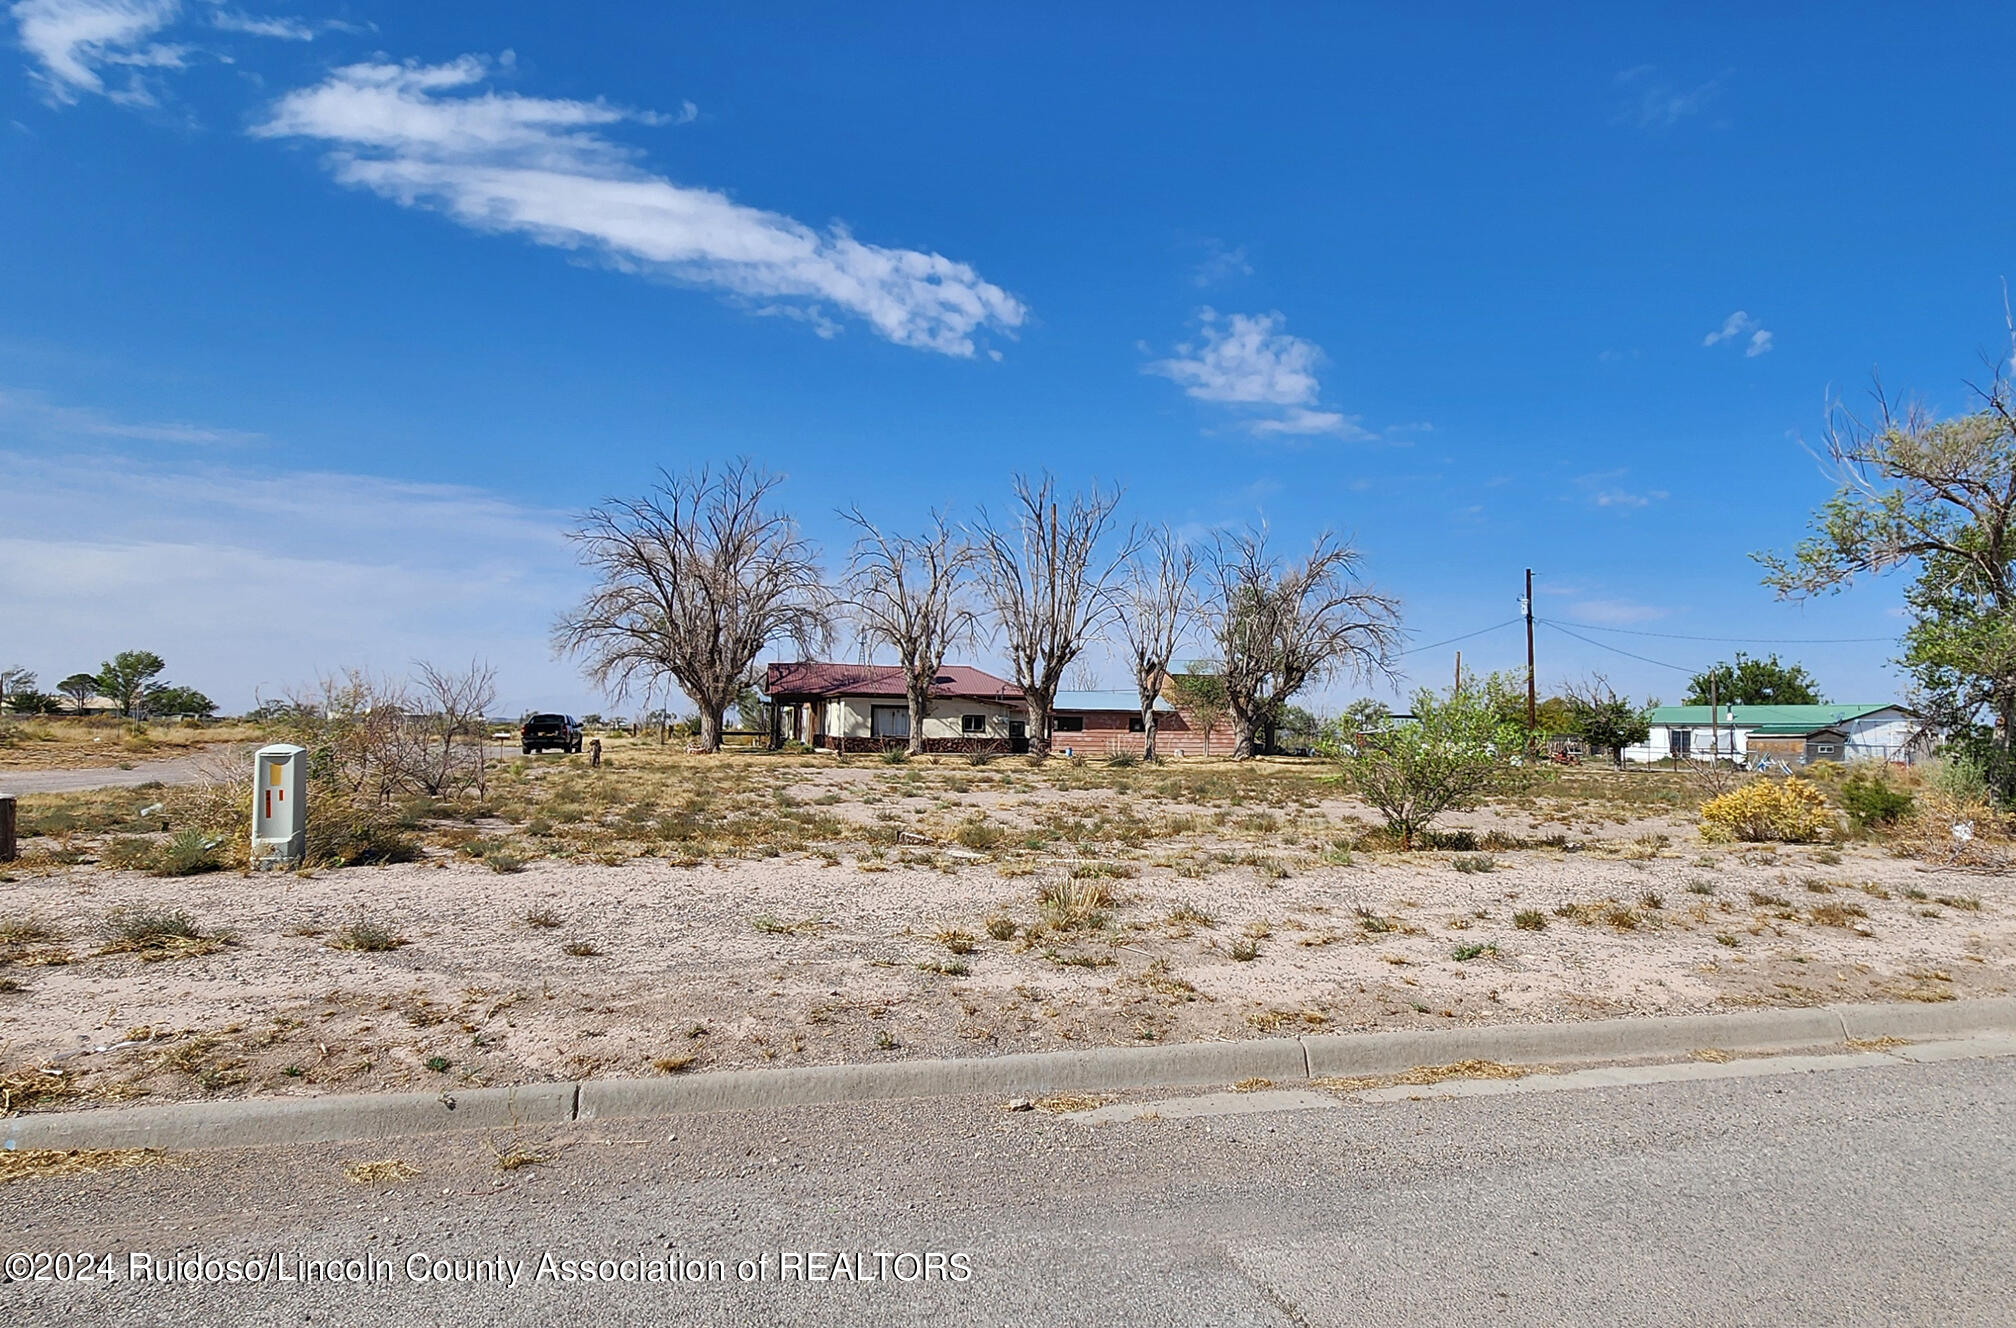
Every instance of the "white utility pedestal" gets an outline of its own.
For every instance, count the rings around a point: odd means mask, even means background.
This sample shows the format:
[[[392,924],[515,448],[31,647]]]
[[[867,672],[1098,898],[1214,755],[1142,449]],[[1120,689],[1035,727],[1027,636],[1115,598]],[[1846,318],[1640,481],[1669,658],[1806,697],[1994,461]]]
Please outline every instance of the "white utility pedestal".
[[[292,744],[272,744],[255,751],[250,857],[253,869],[290,869],[299,865],[305,857],[306,809],[306,748]]]

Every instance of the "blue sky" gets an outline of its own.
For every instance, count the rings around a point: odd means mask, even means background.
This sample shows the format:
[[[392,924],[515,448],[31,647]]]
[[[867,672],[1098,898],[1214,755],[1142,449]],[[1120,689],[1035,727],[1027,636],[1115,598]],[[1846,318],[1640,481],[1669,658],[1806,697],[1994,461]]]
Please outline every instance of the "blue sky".
[[[1880,585],[1808,607],[1774,603],[1745,555],[1790,544],[1828,485],[1799,441],[1818,438],[1829,392],[1863,401],[1872,376],[1956,410],[1998,345],[2013,207],[2005,112],[1979,50],[2001,49],[2016,23],[2006,8],[1485,6],[1015,6],[775,6],[252,4],[189,0],[0,0],[0,452],[10,495],[0,537],[0,658],[55,677],[140,645],[232,709],[334,666],[487,656],[502,671],[505,705],[607,709],[546,646],[545,628],[582,583],[559,532],[571,511],[670,469],[747,453],[789,476],[784,498],[837,562],[842,504],[899,525],[1001,499],[1015,469],[1124,483],[1127,515],[1199,532],[1265,519],[1286,551],[1326,524],[1348,531],[1424,646],[1514,617],[1521,569],[1538,569],[1540,615],[1660,664],[1703,665],[1738,646],[1683,637],[1894,637],[1897,587]],[[1542,628],[1542,686],[1599,669],[1634,695],[1678,699],[1682,674]],[[1836,700],[1880,700],[1898,689],[1881,642],[1775,647],[1809,665]],[[1467,667],[1524,664],[1511,629],[1463,643]],[[1419,681],[1448,676],[1450,648],[1407,657]]]

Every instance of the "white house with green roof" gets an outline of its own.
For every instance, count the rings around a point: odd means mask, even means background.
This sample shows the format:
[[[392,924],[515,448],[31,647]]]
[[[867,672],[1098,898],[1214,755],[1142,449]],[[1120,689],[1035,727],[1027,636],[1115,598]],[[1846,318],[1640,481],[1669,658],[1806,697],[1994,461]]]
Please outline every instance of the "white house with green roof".
[[[1660,706],[1649,712],[1651,731],[1647,741],[1624,750],[1625,761],[1648,762],[1681,759],[1708,761],[1716,755],[1750,764],[1773,759],[1794,767],[1823,760],[1843,762],[1873,760],[1910,765],[1930,753],[1931,741],[1918,714],[1896,703],[1840,704],[1808,705]]]

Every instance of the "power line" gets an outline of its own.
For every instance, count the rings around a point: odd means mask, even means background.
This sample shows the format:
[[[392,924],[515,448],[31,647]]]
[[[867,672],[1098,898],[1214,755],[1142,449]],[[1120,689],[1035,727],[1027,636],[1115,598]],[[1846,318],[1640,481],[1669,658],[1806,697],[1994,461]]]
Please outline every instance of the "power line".
[[[1570,622],[1566,623],[1543,619],[1548,625],[1564,628],[1572,627],[1587,630],[1680,640],[1735,644],[1803,645],[1895,642],[1896,637],[1814,638],[1767,638],[1704,636],[1672,633]]]
[[[1697,670],[1690,667],[1676,665],[1633,653],[1612,645],[1583,636],[1554,621],[1542,619],[1541,623],[1561,633],[1590,645],[1640,661],[1693,676]]]
[[[1394,659],[1462,642],[1495,631],[1518,624],[1523,619],[1515,618],[1494,625],[1441,641],[1413,647],[1403,651],[1396,652]]]

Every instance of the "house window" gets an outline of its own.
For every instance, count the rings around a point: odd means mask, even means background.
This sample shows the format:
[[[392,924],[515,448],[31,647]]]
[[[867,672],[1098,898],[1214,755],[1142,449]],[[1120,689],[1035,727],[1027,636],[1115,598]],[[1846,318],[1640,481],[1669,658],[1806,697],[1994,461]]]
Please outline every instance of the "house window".
[[[1674,729],[1669,731],[1670,752],[1675,757],[1685,757],[1690,755],[1691,749],[1692,729]]]
[[[1137,715],[1131,716],[1128,720],[1128,731],[1131,733],[1140,733],[1145,731],[1145,726],[1141,717]]]
[[[909,734],[909,717],[907,707],[895,706],[872,706],[871,711],[871,736],[878,738],[907,738]]]
[[[1052,732],[1061,733],[1079,733],[1084,731],[1084,716],[1072,715],[1074,716],[1053,716]]]
[[[970,736],[986,734],[987,728],[987,716],[983,714],[968,713],[961,716],[961,728],[962,734]]]
[[[1830,743],[1815,744],[1817,753],[1824,755],[1833,753],[1835,749],[1834,745]]]

